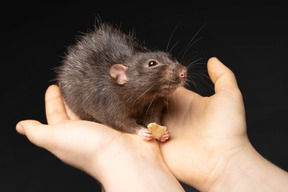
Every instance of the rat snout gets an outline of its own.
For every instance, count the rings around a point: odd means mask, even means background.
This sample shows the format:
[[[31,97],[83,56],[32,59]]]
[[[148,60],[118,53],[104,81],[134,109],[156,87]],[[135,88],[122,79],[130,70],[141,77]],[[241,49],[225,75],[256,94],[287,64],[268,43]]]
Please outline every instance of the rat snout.
[[[179,77],[182,78],[187,78],[187,69],[185,68],[183,68],[179,70]]]
[[[186,66],[185,68],[184,66],[180,68],[179,72],[178,77],[180,81],[180,85],[182,85],[182,87],[185,83],[187,79],[187,71]]]

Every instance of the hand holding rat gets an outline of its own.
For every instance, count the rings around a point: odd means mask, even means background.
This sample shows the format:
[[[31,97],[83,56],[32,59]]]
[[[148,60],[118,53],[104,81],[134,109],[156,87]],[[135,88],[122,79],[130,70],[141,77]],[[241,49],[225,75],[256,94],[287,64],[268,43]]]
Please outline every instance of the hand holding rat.
[[[164,119],[164,123],[169,129],[171,138],[167,143],[159,144],[166,163],[175,176],[181,181],[195,187],[201,191],[284,191],[288,189],[288,174],[263,158],[262,156],[255,151],[248,139],[246,129],[245,111],[241,92],[238,88],[234,74],[216,58],[211,58],[208,62],[208,72],[212,81],[215,86],[215,94],[210,97],[203,97],[184,88],[179,89],[173,94],[169,104],[170,111],[166,115]]]
[[[40,122],[33,120],[28,120],[22,121],[17,124],[17,131],[22,134],[27,136],[30,141],[35,144],[46,149],[51,152],[64,162],[82,170],[86,172],[101,182],[106,191],[182,191],[184,190],[166,166],[156,141],[146,142],[137,135],[120,132],[100,124],[93,122],[79,120],[69,109],[65,110],[65,107],[57,86],[53,85],[47,89],[45,100],[48,125],[41,124]],[[161,181],[157,180],[158,177],[162,178]]]
[[[79,120],[68,108],[66,111],[57,86],[51,86],[46,92],[46,112],[48,125],[44,125],[39,122],[32,120],[20,121],[17,126],[17,132],[26,135],[31,142],[50,151],[63,161],[85,171],[101,182],[107,191],[184,191],[166,166],[165,161],[171,170],[178,179],[203,191],[288,191],[288,174],[266,160],[254,150],[248,139],[247,135],[243,101],[233,73],[218,60],[214,58],[208,61],[208,72],[215,86],[215,95],[208,97],[202,97],[197,94],[182,88],[178,89],[172,96],[169,106],[170,111],[164,119],[171,133],[171,139],[166,143],[160,144],[162,156],[159,147],[155,141],[145,142],[137,135],[119,132],[97,123]]]

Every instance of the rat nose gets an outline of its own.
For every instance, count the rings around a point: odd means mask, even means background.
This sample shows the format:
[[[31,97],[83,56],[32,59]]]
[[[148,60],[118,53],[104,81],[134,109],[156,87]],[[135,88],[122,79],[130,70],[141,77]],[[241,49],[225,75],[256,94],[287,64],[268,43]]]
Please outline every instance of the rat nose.
[[[182,78],[186,78],[187,76],[187,70],[185,67],[183,70],[182,68],[179,72],[179,77]]]

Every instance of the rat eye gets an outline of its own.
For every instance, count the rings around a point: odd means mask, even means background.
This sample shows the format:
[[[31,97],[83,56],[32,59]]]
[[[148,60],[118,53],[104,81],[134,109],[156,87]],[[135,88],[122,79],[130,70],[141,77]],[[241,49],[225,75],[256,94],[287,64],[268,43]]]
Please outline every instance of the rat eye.
[[[153,60],[148,62],[148,66],[151,67],[158,65],[159,64],[155,61]]]

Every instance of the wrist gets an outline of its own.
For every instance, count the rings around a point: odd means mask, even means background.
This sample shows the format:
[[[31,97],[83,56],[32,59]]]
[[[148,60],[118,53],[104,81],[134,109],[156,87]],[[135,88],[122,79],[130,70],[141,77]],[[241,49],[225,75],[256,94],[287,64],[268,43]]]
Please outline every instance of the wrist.
[[[236,188],[240,186],[242,182],[246,182],[243,180],[245,179],[251,174],[250,172],[253,167],[257,162],[255,162],[255,158],[259,160],[258,154],[254,149],[250,143],[246,143],[242,148],[234,151],[229,154],[224,155],[223,160],[218,166],[219,171],[217,172],[219,173],[218,177],[213,184],[207,191],[211,192],[224,191],[231,191],[236,190],[237,192]]]
[[[121,136],[109,144],[109,146],[103,150],[101,154],[94,158],[94,163],[89,173],[92,176],[102,184],[106,191],[140,191],[170,191],[168,190],[183,192],[184,190],[177,180],[167,167],[161,155],[157,142],[147,142],[139,139],[139,136],[129,135],[128,137],[125,136]],[[139,144],[135,142],[135,138],[139,140]]]
[[[229,191],[236,191],[234,192],[243,191],[278,191],[287,190],[288,185],[287,184],[288,178],[288,174],[268,161],[256,151],[249,141],[245,146],[231,157],[225,164],[220,175],[215,183],[209,188],[208,192]]]

